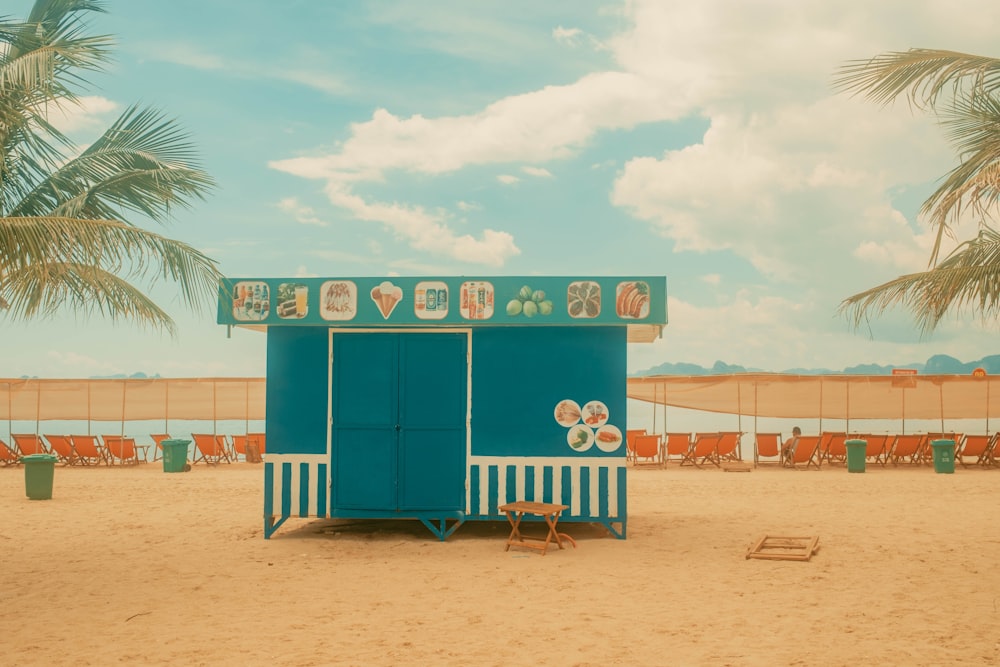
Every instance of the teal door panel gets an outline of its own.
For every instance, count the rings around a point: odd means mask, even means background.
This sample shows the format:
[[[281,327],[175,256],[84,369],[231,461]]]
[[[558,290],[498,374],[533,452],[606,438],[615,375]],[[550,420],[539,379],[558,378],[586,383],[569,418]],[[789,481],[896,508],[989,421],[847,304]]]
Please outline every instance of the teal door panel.
[[[398,410],[397,403],[397,366],[398,346],[395,335],[356,334],[338,335],[334,336],[334,402],[333,411],[336,425],[342,427],[360,426],[395,427]]]
[[[353,428],[339,430],[336,452],[336,463],[334,467],[333,492],[334,507],[356,509],[393,510],[397,507],[396,460],[396,435],[394,430]]]
[[[402,370],[400,394],[401,398],[400,411],[402,425],[407,428],[437,427],[460,428],[464,437],[467,401],[467,337],[463,334],[421,334],[402,336],[400,354]]]
[[[334,349],[331,438],[333,487],[331,499],[335,508],[394,510],[396,506],[396,486],[398,387],[398,346],[393,335],[334,335]]]
[[[338,333],[334,335],[332,406],[333,508],[380,510],[463,510],[465,497],[468,384],[467,335],[443,332],[439,333]]]
[[[399,498],[400,510],[456,510],[465,507],[465,452],[466,448],[464,428],[460,434],[456,429],[422,429],[402,431],[400,435],[400,463]]]

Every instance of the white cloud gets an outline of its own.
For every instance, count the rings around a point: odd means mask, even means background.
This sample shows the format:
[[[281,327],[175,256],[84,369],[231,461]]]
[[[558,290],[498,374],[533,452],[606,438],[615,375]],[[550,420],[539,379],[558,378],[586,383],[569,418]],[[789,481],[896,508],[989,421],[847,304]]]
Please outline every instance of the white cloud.
[[[520,169],[525,173],[532,176],[544,178],[550,178],[554,175],[547,169],[539,167],[529,166],[524,166]]]
[[[722,276],[717,273],[710,273],[712,274],[707,274],[701,277],[702,281],[708,284],[716,286],[722,283]]]
[[[456,203],[456,208],[464,212],[466,212],[478,210],[482,210],[482,205],[475,202],[469,202],[461,200]]]
[[[520,253],[511,234],[486,228],[478,239],[468,234],[458,235],[445,224],[441,214],[429,212],[421,207],[392,203],[367,202],[344,186],[331,182],[325,190],[332,203],[348,210],[359,220],[381,222],[394,231],[398,236],[407,240],[413,248],[436,254],[442,254],[462,261],[492,266],[502,266],[505,260]]]
[[[294,277],[305,278],[317,277],[319,275],[314,272],[309,270],[305,265],[299,265],[295,272]]]
[[[295,220],[301,224],[325,227],[327,223],[318,217],[313,208],[302,204],[295,197],[283,198],[278,203],[278,208],[285,212],[290,213]]]
[[[520,181],[519,177],[509,174],[500,174],[495,178],[501,183],[507,185],[511,185],[516,183]]]
[[[53,104],[48,107],[48,121],[60,131],[66,134],[88,130],[96,130],[103,131],[111,122],[110,114],[119,110],[119,105],[113,101],[100,96],[83,96],[78,99],[76,104],[65,102],[58,104]]]
[[[583,32],[578,28],[565,28],[560,25],[552,30],[552,36],[557,42],[570,45],[575,45]]]
[[[328,70],[317,68],[313,69],[286,62],[275,63],[271,61],[255,62],[226,57],[209,51],[202,45],[189,42],[148,42],[143,45],[143,57],[162,62],[166,62],[204,71],[213,71],[244,79],[254,79],[265,78],[296,83],[332,95],[342,95],[348,90],[341,78],[330,75]]]

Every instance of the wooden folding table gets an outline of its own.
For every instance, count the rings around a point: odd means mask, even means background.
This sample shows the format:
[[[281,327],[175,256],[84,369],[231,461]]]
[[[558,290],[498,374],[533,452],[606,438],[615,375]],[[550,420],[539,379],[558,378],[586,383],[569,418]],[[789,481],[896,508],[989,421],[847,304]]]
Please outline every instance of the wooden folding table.
[[[575,541],[568,535],[557,532],[557,524],[562,511],[569,508],[565,505],[528,501],[519,501],[503,505],[499,509],[505,513],[513,529],[507,539],[505,552],[512,546],[522,547],[539,550],[544,556],[550,543],[554,542],[560,549],[564,549],[563,540],[570,542],[575,549]],[[520,524],[525,515],[541,516],[548,528],[545,538],[523,535],[520,530]],[[533,541],[542,542],[536,545]]]

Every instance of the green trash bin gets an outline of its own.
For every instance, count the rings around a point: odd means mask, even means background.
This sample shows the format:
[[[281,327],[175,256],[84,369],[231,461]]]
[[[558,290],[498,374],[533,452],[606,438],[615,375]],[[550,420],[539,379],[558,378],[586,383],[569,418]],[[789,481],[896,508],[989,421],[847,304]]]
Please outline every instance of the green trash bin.
[[[933,464],[936,473],[953,474],[955,469],[955,444],[954,440],[935,440],[931,442],[933,450]]]
[[[161,442],[163,453],[162,461],[164,473],[171,473],[184,472],[187,465],[187,456],[188,446],[191,441],[182,439],[168,439]]]
[[[866,454],[867,440],[850,439],[845,441],[845,445],[847,454],[847,470],[851,473],[864,473],[866,469]]]
[[[51,499],[53,486],[55,462],[59,459],[55,456],[48,454],[35,454],[25,456],[20,459],[24,465],[26,494],[29,499],[38,500]]]

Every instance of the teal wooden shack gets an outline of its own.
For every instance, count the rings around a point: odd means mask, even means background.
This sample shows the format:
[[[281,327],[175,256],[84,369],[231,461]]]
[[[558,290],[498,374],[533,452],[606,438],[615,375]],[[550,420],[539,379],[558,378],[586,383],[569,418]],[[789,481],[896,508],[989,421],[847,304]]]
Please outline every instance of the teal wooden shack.
[[[655,341],[666,322],[666,277],[504,277],[416,278],[256,278],[228,280],[220,295],[218,323],[267,331],[266,452],[264,466],[264,535],[268,538],[290,517],[419,519],[441,540],[468,520],[506,520],[499,506],[520,499],[569,505],[560,522],[599,522],[620,539],[627,535],[626,426],[626,343]]]

